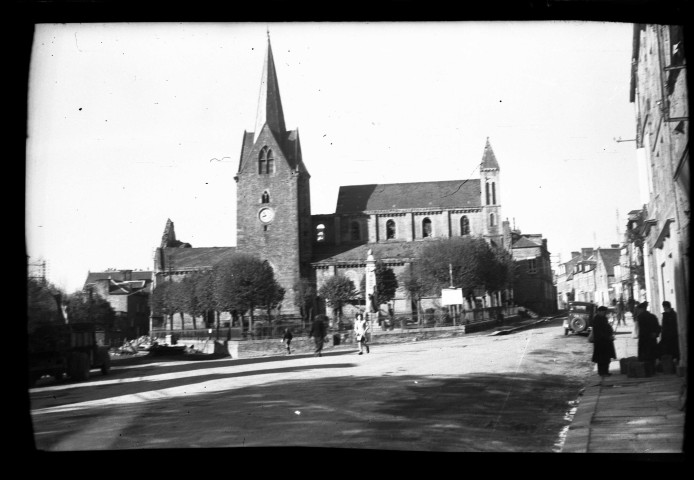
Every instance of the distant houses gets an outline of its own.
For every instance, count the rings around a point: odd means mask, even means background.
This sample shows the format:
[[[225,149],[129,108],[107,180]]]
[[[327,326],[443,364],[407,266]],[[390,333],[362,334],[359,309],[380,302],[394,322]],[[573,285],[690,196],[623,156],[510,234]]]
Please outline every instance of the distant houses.
[[[583,248],[579,251],[574,251],[569,261],[560,264],[556,277],[556,289],[559,308],[565,309],[569,301],[578,301],[591,302],[601,305],[608,305],[614,300],[622,299],[626,302],[628,298],[624,298],[624,291],[621,277],[615,275],[615,271],[619,272],[622,250],[620,244],[613,244],[608,248]]]
[[[99,296],[109,302],[115,313],[116,317],[110,329],[113,335],[125,338],[135,338],[149,333],[150,327],[150,313],[149,300],[152,288],[153,271],[123,270],[108,270],[101,272],[89,272],[84,284],[83,291],[90,294]]]

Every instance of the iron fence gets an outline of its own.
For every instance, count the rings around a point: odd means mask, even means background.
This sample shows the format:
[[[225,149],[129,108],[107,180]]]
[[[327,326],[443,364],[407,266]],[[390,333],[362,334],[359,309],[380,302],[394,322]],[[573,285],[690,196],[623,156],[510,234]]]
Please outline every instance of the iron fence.
[[[172,342],[198,340],[202,341],[211,339],[220,341],[229,340],[254,340],[281,339],[288,327],[294,337],[304,337],[309,336],[310,328],[310,322],[303,322],[299,317],[293,318],[276,319],[271,322],[261,319],[254,322],[251,329],[246,321],[243,328],[239,326],[226,326],[179,330],[164,328],[154,328],[150,334],[151,338],[171,338]],[[451,313],[446,309],[426,309],[418,318],[416,314],[385,316],[380,317],[379,322],[372,325],[372,329],[387,330],[443,327],[448,326],[460,326],[483,322],[495,319],[502,321],[498,314],[508,317],[516,314],[516,307],[492,307]],[[353,327],[352,319],[344,319],[332,322],[327,329],[329,334],[352,331]]]

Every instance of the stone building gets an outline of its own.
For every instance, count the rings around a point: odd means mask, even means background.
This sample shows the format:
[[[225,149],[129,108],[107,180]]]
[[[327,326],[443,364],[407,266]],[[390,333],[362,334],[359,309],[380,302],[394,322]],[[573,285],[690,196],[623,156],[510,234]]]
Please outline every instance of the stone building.
[[[479,166],[480,178],[424,182],[340,186],[335,214],[311,215],[310,175],[303,160],[298,130],[287,130],[269,37],[261,82],[261,89],[254,132],[243,132],[239,165],[235,178],[237,189],[237,247],[195,248],[176,239],[172,221],[168,219],[161,243],[155,253],[155,283],[167,277],[176,279],[195,271],[206,270],[226,256],[239,252],[251,254],[269,262],[286,292],[281,311],[285,315],[299,315],[299,306],[294,304],[294,290],[299,279],[306,279],[319,288],[328,277],[343,273],[359,287],[363,276],[368,252],[391,268],[401,278],[409,272],[425,245],[438,239],[460,236],[480,236],[490,243],[510,249],[512,242],[508,222],[501,219],[500,167],[488,138],[483,149]],[[412,312],[412,304],[401,286],[392,307],[396,313]],[[487,305],[498,304],[502,299],[487,299]]]
[[[639,303],[646,300],[646,289],[644,279],[644,272],[643,237],[645,229],[644,219],[647,215],[645,208],[638,210],[633,210],[628,213],[624,239],[620,252],[620,263],[617,271],[615,281],[619,283],[618,289],[620,292],[617,298],[622,298],[626,303],[631,297],[634,301]]]
[[[642,162],[647,179],[646,185],[648,202],[645,208],[646,213],[643,245],[646,291],[651,311],[660,317],[662,312],[661,301],[669,301],[678,313],[680,334],[679,336],[683,362],[680,366],[686,369],[687,349],[687,336],[691,296],[689,292],[689,265],[690,261],[689,240],[690,213],[689,194],[690,173],[688,148],[689,130],[687,73],[683,27],[675,25],[636,24],[634,28],[632,58],[630,101],[635,104],[636,118],[636,143],[638,160]]]
[[[515,266],[515,273],[513,291],[515,302],[539,314],[547,314],[556,312],[557,298],[551,264],[550,253],[547,246],[547,239],[542,238],[542,234],[522,234],[518,231],[512,229],[512,247],[511,251]]]

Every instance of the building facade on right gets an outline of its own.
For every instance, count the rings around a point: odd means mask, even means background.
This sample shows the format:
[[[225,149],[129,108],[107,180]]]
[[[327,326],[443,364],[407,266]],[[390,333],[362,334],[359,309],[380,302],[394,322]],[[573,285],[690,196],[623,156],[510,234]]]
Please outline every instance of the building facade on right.
[[[689,123],[686,62],[682,27],[673,25],[634,24],[630,101],[635,104],[637,157],[646,176],[643,188],[647,188],[647,199],[643,249],[644,261],[644,280],[649,309],[660,318],[662,314],[662,301],[669,301],[677,312],[681,355],[680,366],[686,375],[687,363],[687,335],[690,307],[689,286],[689,221],[690,213],[689,186],[690,176],[688,146]]]

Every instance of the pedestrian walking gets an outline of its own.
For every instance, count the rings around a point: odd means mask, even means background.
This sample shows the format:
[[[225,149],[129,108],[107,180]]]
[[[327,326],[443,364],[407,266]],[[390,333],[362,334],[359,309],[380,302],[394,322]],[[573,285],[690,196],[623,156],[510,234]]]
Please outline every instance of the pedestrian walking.
[[[358,354],[361,355],[363,354],[363,349],[365,348],[367,353],[370,353],[370,348],[369,348],[367,335],[369,327],[369,323],[360,312],[355,316],[354,327],[355,339],[358,344],[359,350]]]
[[[289,328],[285,328],[284,334],[283,336],[282,343],[286,344],[286,346],[287,354],[291,354],[291,349],[290,345],[293,337],[293,335],[290,329]]]
[[[315,346],[314,356],[321,357],[324,341],[326,334],[326,328],[324,320],[325,319],[325,315],[320,314],[315,317],[310,329],[309,336],[312,336],[314,338]]]
[[[626,321],[625,310],[626,306],[622,298],[620,296],[620,299],[617,304],[616,311],[617,309],[617,323],[618,327],[622,322],[626,327]]]
[[[597,307],[596,314],[593,319],[592,329],[593,341],[593,349],[592,362],[597,363],[598,374],[601,376],[610,376],[609,370],[609,366],[612,360],[617,358],[614,343],[614,331],[606,316],[608,308],[604,306]]]
[[[651,369],[651,371],[655,371],[655,362],[658,355],[658,345],[657,340],[661,331],[661,327],[656,316],[647,310],[649,302],[645,301],[637,305],[635,323],[638,323],[638,360],[647,364]]]
[[[662,304],[664,311],[662,315],[661,335],[659,345],[659,351],[660,355],[670,355],[676,364],[679,360],[680,356],[678,334],[677,316],[669,301],[663,301]]]

